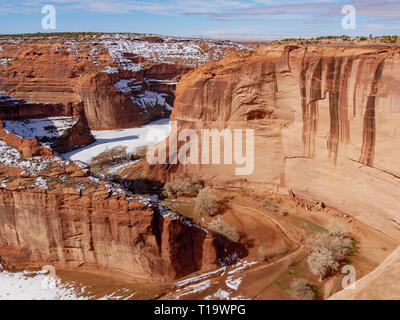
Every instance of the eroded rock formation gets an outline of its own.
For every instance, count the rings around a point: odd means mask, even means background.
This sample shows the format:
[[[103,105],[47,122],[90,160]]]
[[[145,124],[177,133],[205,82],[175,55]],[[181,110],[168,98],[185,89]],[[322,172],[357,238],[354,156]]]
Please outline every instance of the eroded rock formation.
[[[83,101],[86,115],[91,129],[114,129],[138,126],[169,116],[174,99],[175,83],[182,75],[196,66],[222,57],[227,49],[236,50],[242,47],[232,44],[207,41],[163,37],[157,40],[152,37],[136,35],[87,35],[66,35],[47,38],[34,37],[11,39],[7,37],[0,39],[0,90],[14,97],[34,102],[53,103],[67,103]],[[169,79],[170,85],[164,81]],[[119,87],[120,81],[125,82]]]
[[[82,103],[52,104],[30,103],[24,100],[12,98],[4,95],[0,95],[0,137],[7,143],[11,145],[23,153],[24,157],[29,158],[33,156],[39,156],[52,157],[54,151],[61,153],[67,152],[91,143],[95,141],[89,129]],[[38,119],[48,119],[43,128],[39,128],[40,124],[34,125],[32,129],[37,129],[38,134],[43,134],[43,137],[37,137],[32,131],[32,133],[25,127],[26,122],[37,120]],[[61,132],[54,135],[53,131],[57,131],[56,127],[53,123],[52,119],[60,119],[69,120],[70,125],[64,128]],[[55,138],[46,137],[46,129],[48,135]],[[45,147],[42,143],[49,144]],[[5,127],[4,122],[9,124]],[[26,134],[33,136],[25,137]]]
[[[301,197],[320,201],[337,208],[400,240],[399,216],[400,204],[400,173],[397,159],[400,155],[399,125],[400,121],[399,93],[400,51],[397,47],[379,46],[289,46],[269,45],[260,49],[256,54],[228,58],[188,73],[183,77],[178,86],[172,119],[178,121],[178,128],[251,129],[255,129],[255,149],[254,172],[247,176],[235,176],[235,170],[239,165],[180,165],[150,166],[145,174],[156,179],[173,179],[179,176],[196,176],[211,184],[236,186],[244,188],[266,188],[283,194],[291,190]]]
[[[50,264],[56,267],[77,267],[102,268],[124,272],[130,275],[151,280],[166,280],[178,278],[196,271],[209,271],[219,266],[222,258],[226,262],[232,254],[237,259],[246,255],[245,249],[220,236],[207,231],[179,216],[169,213],[145,196],[128,195],[116,185],[106,184],[90,177],[88,169],[67,161],[44,159],[38,161],[22,159],[21,163],[15,162],[14,166],[0,165],[0,260],[2,265],[9,269],[18,269],[38,267]],[[1,146],[3,153],[14,152],[2,142]],[[13,157],[8,153],[5,162]]]

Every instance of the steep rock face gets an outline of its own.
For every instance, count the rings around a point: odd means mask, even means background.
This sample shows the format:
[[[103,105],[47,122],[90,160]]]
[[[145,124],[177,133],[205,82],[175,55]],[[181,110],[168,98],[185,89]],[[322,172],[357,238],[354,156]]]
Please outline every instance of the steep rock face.
[[[120,271],[135,276],[151,280],[166,280],[178,278],[196,271],[207,271],[219,267],[219,261],[240,249],[230,244],[221,244],[221,237],[199,227],[179,216],[161,212],[159,206],[146,197],[129,196],[120,190],[115,191],[108,185],[88,178],[89,172],[72,163],[48,159],[45,165],[35,166],[43,170],[27,172],[18,167],[0,166],[0,177],[2,181],[0,189],[0,260],[3,266],[12,269],[39,267],[50,264],[56,267],[94,267]]]
[[[345,290],[339,292],[328,299],[333,300],[399,300],[400,296],[400,289],[398,285],[400,278],[400,247],[384,260],[380,266],[366,276],[355,282],[355,288],[350,287]]]
[[[229,58],[186,74],[178,85],[172,119],[178,121],[178,128],[208,129],[255,129],[255,141],[254,172],[247,176],[237,176],[235,170],[243,165],[186,165],[150,166],[145,173],[149,178],[164,180],[186,175],[197,176],[210,184],[272,189],[277,192],[286,192],[290,190],[301,197],[322,201],[356,217],[370,225],[400,240],[399,217],[400,173],[397,160],[400,155],[399,125],[400,121],[399,94],[397,89],[400,67],[400,50],[396,47],[328,46],[324,47],[314,46],[307,47],[270,45],[262,48],[256,54],[245,57]]]
[[[29,158],[33,156],[52,156],[52,150],[60,153],[64,153],[94,142],[95,140],[90,131],[86,118],[83,103],[51,104],[30,103],[24,100],[20,100],[2,95],[0,102],[0,121],[13,121],[9,127],[5,127],[2,122],[0,125],[0,135],[5,142],[10,144],[22,152],[25,157]],[[48,124],[52,125],[51,119],[62,117],[73,119],[72,125],[62,132],[62,134],[49,141],[46,136],[38,139],[38,137],[24,137],[24,131],[18,128],[17,124],[24,128],[24,121],[32,121],[32,119],[49,119]],[[39,142],[50,143],[51,149],[39,144]],[[50,135],[52,130],[56,130],[56,128],[47,128]],[[11,130],[16,132],[9,132],[5,130]],[[44,126],[43,130],[47,129]]]
[[[175,86],[147,86],[145,78],[175,81],[182,75],[198,65],[220,58],[227,47],[237,48],[231,45],[185,40],[165,38],[156,39],[135,35],[88,35],[78,36],[65,35],[61,37],[55,36],[51,39],[34,37],[16,39],[0,38],[0,90],[14,97],[36,102],[53,103],[66,103],[83,101],[88,122],[92,129],[116,129],[142,125],[168,116],[171,111],[170,107],[173,102]],[[136,82],[133,87],[120,90],[114,86],[120,81]]]
[[[81,84],[77,86],[77,90],[82,98],[85,106],[85,112],[91,129],[102,130],[120,128],[128,128],[136,126],[140,126],[170,115],[172,107],[174,96],[175,85],[170,85],[161,83],[149,83],[141,76],[136,74],[134,78],[120,80],[119,75],[103,73],[98,73],[94,75],[90,74],[82,77]],[[121,89],[118,89],[118,84],[121,84]]]
[[[157,120],[166,116],[165,105],[156,102],[152,108],[147,109],[129,98],[133,95],[142,93],[122,92],[113,86],[121,79],[143,80],[145,74],[144,70],[136,72],[116,69],[108,73],[106,67],[114,64],[112,57],[104,50],[94,55],[90,54],[90,46],[82,44],[76,46],[59,44],[37,43],[21,43],[17,44],[3,44],[3,50],[0,52],[1,56],[10,56],[15,59],[9,61],[7,67],[0,68],[0,90],[14,97],[36,102],[57,103],[67,103],[83,101],[88,122],[92,129],[110,129],[130,127],[145,124],[153,120]],[[157,66],[150,68],[149,76],[158,71],[161,78],[167,77],[175,78],[190,68],[177,65],[172,65],[167,67]],[[173,95],[174,87],[168,92]]]

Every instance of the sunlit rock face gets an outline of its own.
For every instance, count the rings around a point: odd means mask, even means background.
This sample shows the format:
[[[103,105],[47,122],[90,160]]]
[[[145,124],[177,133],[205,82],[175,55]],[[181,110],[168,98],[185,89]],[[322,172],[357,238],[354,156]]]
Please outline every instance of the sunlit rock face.
[[[269,45],[260,49],[255,54],[231,57],[195,70],[185,75],[177,86],[175,106],[171,119],[178,121],[178,129],[187,128],[198,130],[206,128],[255,129],[255,152],[253,173],[247,176],[238,176],[234,173],[238,165],[178,165],[150,166],[145,174],[150,177],[162,176],[164,180],[186,175],[198,176],[211,184],[256,188],[266,188],[285,193],[289,190],[302,197],[322,201],[352,215],[395,238],[400,239],[398,214],[400,199],[400,170],[398,164],[400,153],[399,127],[400,121],[400,94],[398,90],[400,65],[399,49],[393,47],[363,46],[312,46],[308,47]]]
[[[144,35],[116,34],[107,34],[99,35],[83,34],[47,37],[34,36],[14,39],[6,36],[0,39],[2,49],[0,53],[0,90],[15,98],[21,98],[31,102],[58,103],[83,102],[87,119],[91,129],[116,129],[142,125],[169,116],[173,107],[175,86],[182,75],[200,65],[220,59],[229,51],[245,50],[242,46],[225,42],[165,37],[148,37]],[[123,89],[118,84],[122,81],[126,82]]]

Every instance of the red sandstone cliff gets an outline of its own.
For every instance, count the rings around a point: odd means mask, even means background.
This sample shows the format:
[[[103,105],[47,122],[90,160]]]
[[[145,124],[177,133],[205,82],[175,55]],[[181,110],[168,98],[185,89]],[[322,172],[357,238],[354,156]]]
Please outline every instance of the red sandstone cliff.
[[[199,270],[206,271],[218,267],[220,259],[228,256],[238,248],[229,244],[228,240],[205,230],[176,215],[168,214],[148,197],[127,194],[116,185],[106,184],[90,177],[88,170],[70,162],[51,159],[20,159],[18,153],[1,141],[0,148],[2,153],[0,169],[0,263],[10,269],[16,269],[38,267],[49,264],[61,267],[75,267],[102,268],[119,271],[148,280],[166,280],[178,278]],[[240,256],[245,253],[238,251]]]
[[[3,95],[0,95],[0,137],[4,141],[21,151],[26,158],[34,156],[41,156],[52,157],[54,151],[61,153],[65,153],[87,144],[93,143],[95,140],[91,134],[82,103],[52,104],[30,103],[24,100],[20,100]],[[49,141],[44,136],[41,142],[36,136],[28,138],[19,135],[18,124],[35,119],[50,119],[47,124],[52,125],[51,119],[60,118],[71,119],[71,125],[63,131],[61,135]],[[11,125],[5,126],[2,121],[7,122],[11,121]],[[40,143],[50,143],[48,148]],[[46,128],[50,130],[56,130],[56,128]]]
[[[169,115],[174,98],[175,82],[185,73],[197,66],[209,61],[219,59],[227,48],[240,48],[231,44],[220,44],[209,41],[167,38],[158,38],[135,35],[97,35],[69,36],[65,35],[61,37],[46,38],[34,37],[11,39],[6,37],[0,40],[0,90],[14,97],[34,102],[53,103],[66,103],[83,101],[88,123],[92,129],[106,129],[123,128],[142,125]],[[131,82],[131,87],[124,85],[122,90],[117,84],[120,80]],[[155,83],[151,80],[170,80],[169,84],[165,82]]]
[[[197,130],[205,128],[255,129],[255,154],[254,173],[248,176],[235,176],[236,165],[177,165],[149,167],[145,175],[157,179],[173,179],[179,176],[195,176],[215,185],[228,185],[246,188],[264,188],[284,193],[292,190],[301,197],[319,200],[339,209],[400,240],[399,216],[400,205],[400,173],[397,159],[400,155],[399,131],[400,115],[398,86],[400,66],[400,49],[395,46],[308,46],[286,46],[271,45],[260,48],[256,54],[222,60],[186,74],[178,85],[172,119],[178,121],[179,128],[188,127]]]

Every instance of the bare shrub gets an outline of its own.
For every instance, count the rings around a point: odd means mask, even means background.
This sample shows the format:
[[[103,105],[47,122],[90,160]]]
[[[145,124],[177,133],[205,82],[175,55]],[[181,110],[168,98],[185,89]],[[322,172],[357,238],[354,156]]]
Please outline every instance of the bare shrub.
[[[102,174],[103,176],[107,176],[108,170],[111,165],[122,163],[128,161],[130,158],[126,150],[127,148],[122,146],[118,146],[110,149],[107,149],[91,159],[90,164],[90,168],[92,173],[96,174]]]
[[[183,179],[178,179],[172,182],[165,184],[164,189],[164,196],[172,198],[174,198],[178,196],[196,196],[203,187],[202,183],[199,182],[191,178],[187,178]]]
[[[208,225],[209,229],[224,236],[233,242],[238,242],[241,238],[239,233],[236,229],[220,219],[218,219],[211,221]]]
[[[287,217],[289,214],[288,210],[283,209],[279,211],[279,214],[283,217]]]
[[[319,276],[321,280],[332,273],[338,270],[342,262],[346,261],[346,257],[350,254],[353,243],[349,233],[343,226],[333,225],[332,224],[330,232],[318,235],[316,238],[310,241],[309,246],[312,252],[310,256],[308,257],[307,262],[311,272],[315,275]]]
[[[234,199],[234,196],[231,194],[226,194],[225,196],[224,194],[223,201],[223,202],[228,203]]]
[[[297,298],[301,300],[314,300],[316,296],[315,290],[313,288],[306,279],[302,278],[297,278],[292,281],[291,285],[291,289],[292,289],[296,297]]]
[[[218,202],[216,197],[214,196],[209,188],[205,188],[201,190],[200,191],[197,196],[195,202],[195,210],[203,214],[205,214],[211,216],[215,215],[218,211]]]
[[[277,211],[279,207],[279,205],[272,199],[268,198],[263,201],[261,206],[262,206],[263,209],[270,211]]]
[[[148,148],[147,146],[142,146],[144,147],[140,147],[134,151],[136,152],[130,156],[130,160],[133,161],[139,160],[145,158]]]
[[[257,253],[257,258],[258,260],[263,262],[267,260],[268,259],[264,248],[260,246],[259,248],[258,246]]]

